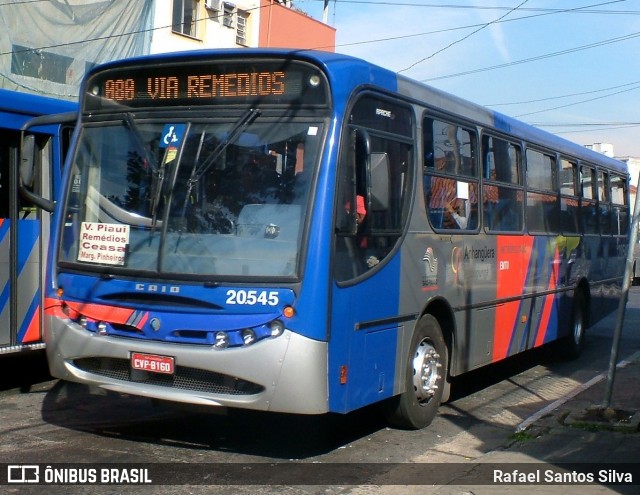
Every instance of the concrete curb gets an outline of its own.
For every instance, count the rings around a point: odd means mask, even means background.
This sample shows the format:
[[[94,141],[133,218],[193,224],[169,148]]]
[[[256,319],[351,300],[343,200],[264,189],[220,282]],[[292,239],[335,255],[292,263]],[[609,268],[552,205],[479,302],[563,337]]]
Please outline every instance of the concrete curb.
[[[586,390],[607,378],[608,372],[605,371],[583,384],[576,388],[568,394],[545,407],[527,418],[516,427],[515,432],[518,433],[525,431],[537,421],[562,406],[575,397]],[[623,368],[632,363],[640,361],[640,350],[628,358],[619,362],[615,368]],[[640,422],[640,414],[634,414],[634,419],[637,418]]]

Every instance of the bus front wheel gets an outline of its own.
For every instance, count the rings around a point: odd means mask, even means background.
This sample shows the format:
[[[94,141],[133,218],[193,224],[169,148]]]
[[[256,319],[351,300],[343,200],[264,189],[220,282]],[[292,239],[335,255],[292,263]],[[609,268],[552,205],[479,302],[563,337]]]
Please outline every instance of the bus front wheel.
[[[429,425],[434,418],[441,403],[446,382],[448,357],[448,353],[439,323],[432,315],[425,315],[418,322],[411,343],[406,369],[406,380],[405,391],[400,395],[389,399],[385,405],[385,414],[389,423],[394,426],[409,429],[420,429]]]

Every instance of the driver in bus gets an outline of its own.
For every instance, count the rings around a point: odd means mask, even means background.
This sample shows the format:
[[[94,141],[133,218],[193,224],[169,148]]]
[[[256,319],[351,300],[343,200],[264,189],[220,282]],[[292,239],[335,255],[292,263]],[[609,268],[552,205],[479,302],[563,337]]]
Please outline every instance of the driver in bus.
[[[367,214],[364,197],[361,195],[357,195],[356,200],[356,221],[358,228],[358,244],[362,252],[365,252],[369,246],[367,237],[360,232],[362,224]],[[371,255],[366,258],[365,262],[368,268],[372,268],[380,262],[378,257],[374,255]]]
[[[356,202],[356,222],[359,228],[366,216],[366,209],[363,195],[357,195]]]

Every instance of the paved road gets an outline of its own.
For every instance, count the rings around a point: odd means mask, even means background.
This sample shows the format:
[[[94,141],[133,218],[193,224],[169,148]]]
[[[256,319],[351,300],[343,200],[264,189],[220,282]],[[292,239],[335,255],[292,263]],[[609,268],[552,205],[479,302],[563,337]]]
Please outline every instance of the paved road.
[[[478,458],[508,443],[517,425],[547,405],[608,368],[615,317],[610,316],[590,330],[584,354],[579,360],[569,362],[558,360],[551,349],[541,349],[467,376],[454,385],[454,400],[443,407],[432,426],[420,431],[404,431],[387,428],[373,407],[344,416],[307,417],[249,412],[215,414],[208,410],[178,408],[139,397],[126,396],[48,379],[36,357],[30,359],[30,369],[34,370],[33,385],[0,391],[0,463],[166,463],[167,468],[180,463],[255,463],[301,461],[308,463],[405,463],[460,462]],[[91,487],[34,487],[30,488],[10,486],[10,493],[185,493],[185,486]],[[633,288],[627,308],[620,360],[640,349],[640,291]],[[331,483],[326,486],[288,486],[284,491],[293,494],[374,493],[365,486],[357,488]],[[261,486],[221,486],[212,488],[197,486],[188,488],[188,493],[282,493],[283,487]],[[38,381],[39,372],[46,380]]]

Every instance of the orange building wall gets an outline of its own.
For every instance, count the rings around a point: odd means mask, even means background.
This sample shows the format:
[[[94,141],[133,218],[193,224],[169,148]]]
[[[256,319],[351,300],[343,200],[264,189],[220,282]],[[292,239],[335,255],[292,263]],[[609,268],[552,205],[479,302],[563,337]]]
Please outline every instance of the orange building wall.
[[[261,0],[259,39],[259,47],[295,48],[304,49],[315,49],[335,52],[335,29],[323,23],[301,13],[276,3],[271,0]]]

